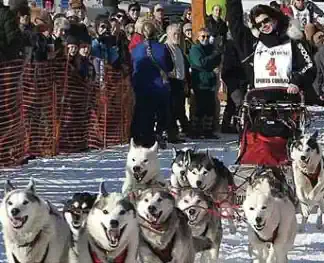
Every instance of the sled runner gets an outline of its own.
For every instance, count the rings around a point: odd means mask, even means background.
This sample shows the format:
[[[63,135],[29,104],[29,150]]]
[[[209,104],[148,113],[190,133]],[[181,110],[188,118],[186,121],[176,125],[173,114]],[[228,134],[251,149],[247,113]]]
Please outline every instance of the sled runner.
[[[302,93],[296,94],[287,94],[286,88],[278,87],[272,88],[259,88],[248,91],[244,99],[244,102],[239,114],[240,122],[240,134],[238,158],[235,165],[229,166],[234,175],[235,187],[235,201],[236,205],[241,205],[245,197],[245,192],[248,181],[260,168],[271,167],[277,168],[280,173],[293,191],[295,190],[290,162],[289,159],[289,145],[292,140],[304,134],[305,129],[308,124],[307,112]]]

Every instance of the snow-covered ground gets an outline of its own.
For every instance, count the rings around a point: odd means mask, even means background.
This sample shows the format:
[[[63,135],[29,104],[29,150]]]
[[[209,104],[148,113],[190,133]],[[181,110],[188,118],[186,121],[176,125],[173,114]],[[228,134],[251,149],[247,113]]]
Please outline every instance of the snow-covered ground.
[[[0,171],[0,187],[1,185],[0,195],[1,199],[3,195],[2,187],[6,177],[10,177],[14,184],[20,187],[26,186],[31,175],[36,179],[38,193],[44,198],[49,200],[59,207],[61,207],[63,202],[76,191],[85,191],[96,192],[101,181],[105,180],[109,186],[111,191],[120,191],[124,175],[124,170],[127,151],[127,146],[117,146],[103,151],[96,151],[89,153],[76,154],[68,156],[61,156],[51,159],[40,159],[32,161],[28,164],[20,168],[4,171]],[[324,262],[324,230],[317,230],[315,226],[315,215],[312,215],[307,226],[307,233],[297,235],[294,248],[289,255],[290,262],[298,263],[317,262]],[[238,233],[235,235],[230,235],[226,227],[220,254],[221,262],[231,263],[250,262],[247,250],[247,231],[246,224],[242,222],[238,222]],[[237,137],[228,135],[217,141],[197,141],[185,144],[186,146],[195,145],[200,149],[204,149],[208,148],[210,152],[225,162],[226,166],[232,164],[235,160],[237,152]],[[172,156],[171,149],[160,151],[161,172],[167,177],[169,177]],[[319,128],[324,135],[324,116],[322,108],[313,108],[311,112],[315,115],[312,129]],[[3,243],[1,238],[0,247],[0,263],[6,262]],[[297,215],[299,222],[301,218]]]

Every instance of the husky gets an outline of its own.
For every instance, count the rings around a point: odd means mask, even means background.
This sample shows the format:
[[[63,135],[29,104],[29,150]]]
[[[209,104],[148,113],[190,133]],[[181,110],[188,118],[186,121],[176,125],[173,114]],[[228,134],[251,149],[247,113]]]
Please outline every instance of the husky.
[[[139,229],[136,215],[136,211],[133,205],[128,199],[124,198],[122,194],[118,193],[108,193],[105,188],[103,181],[100,185],[98,196],[88,216],[85,228],[81,232],[78,245],[79,247],[79,263],[99,262],[104,263],[116,262],[125,263],[136,263],[138,255],[139,233]]]
[[[60,263],[68,261],[68,245],[70,236],[69,232],[69,228],[63,217],[55,209],[51,204],[45,201],[37,195],[35,188],[35,181],[31,178],[26,188],[22,189],[15,189],[9,180],[5,183],[5,195],[2,201],[0,211],[1,215],[0,219],[2,224],[4,242],[7,258],[9,263]]]
[[[208,196],[212,198],[214,202],[217,202],[221,204],[232,204],[234,200],[233,193],[231,189],[234,185],[234,181],[233,176],[225,165],[220,161],[216,158],[210,157],[208,149],[206,153],[200,152],[195,153],[188,155],[188,169],[187,178],[190,185],[194,189],[198,189],[204,192]],[[229,226],[231,234],[236,234],[236,229],[233,219],[229,217]],[[230,206],[228,209],[230,214],[234,214]]]
[[[158,141],[150,148],[144,148],[146,147],[136,145],[132,137],[130,141],[130,146],[129,151],[127,156],[126,171],[126,178],[123,185],[122,189],[122,193],[125,194],[136,195],[132,197],[136,198],[136,196],[140,191],[149,187],[156,187],[160,188],[166,186],[164,178],[160,176],[160,166],[157,154],[158,154]]]
[[[270,170],[263,170],[258,176],[251,180],[247,186],[246,193],[246,197],[242,207],[249,226],[248,229],[248,235],[250,246],[250,253],[255,257],[253,262],[258,263],[262,262],[281,263],[288,262],[287,255],[289,251],[293,248],[294,241],[296,236],[297,228],[296,212],[295,207],[288,194],[280,190],[281,182],[271,174]]]
[[[299,229],[300,232],[304,232],[306,223],[309,215],[314,206],[318,206],[316,227],[322,229],[322,217],[324,210],[324,178],[323,159],[322,150],[318,142],[317,143],[318,131],[311,135],[306,135],[293,142],[291,146],[291,150],[292,166],[297,196],[300,202],[302,217],[302,222]]]
[[[202,254],[199,262],[205,263],[206,262],[217,262],[219,254],[219,250],[222,238],[223,231],[222,229],[221,218],[213,213],[217,211],[212,199],[204,194],[203,192],[192,189],[183,191],[181,196],[178,202],[179,209],[183,211],[186,215],[188,219],[188,224],[191,229],[193,237],[198,237],[209,238],[212,243],[212,248],[206,251],[202,252]]]
[[[140,257],[143,263],[161,263],[165,262],[184,263],[193,263],[195,258],[195,251],[191,231],[187,223],[187,219],[183,212],[176,207],[175,200],[171,193],[156,188],[154,189],[147,189],[140,194],[138,203],[137,204],[137,211],[141,234],[140,244],[139,249]]]
[[[196,150],[186,148],[179,150],[173,147],[172,150],[173,157],[173,161],[171,165],[171,175],[170,179],[171,187],[171,192],[176,196],[180,193],[182,189],[191,187],[190,186],[190,185],[187,178],[188,162],[188,155],[189,155],[195,151]]]
[[[75,193],[71,199],[67,200],[63,208],[63,215],[65,219],[69,226],[71,233],[71,239],[69,253],[69,263],[78,263],[79,252],[78,249],[78,243],[80,232],[84,227],[88,214],[94,203],[96,199],[97,195],[93,195],[87,192],[81,193]]]

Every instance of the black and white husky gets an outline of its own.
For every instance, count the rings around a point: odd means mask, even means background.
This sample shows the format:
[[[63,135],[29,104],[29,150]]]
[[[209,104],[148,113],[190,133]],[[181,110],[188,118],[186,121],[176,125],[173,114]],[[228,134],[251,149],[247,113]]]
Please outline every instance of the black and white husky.
[[[173,157],[173,161],[171,165],[171,175],[170,179],[171,187],[171,192],[175,194],[176,195],[180,194],[181,190],[185,188],[189,188],[191,186],[190,185],[187,178],[187,173],[188,169],[189,159],[188,155],[189,155],[195,151],[194,149],[190,149],[186,148],[182,149],[177,149],[173,147],[172,150]]]
[[[68,248],[70,236],[69,228],[63,217],[58,213],[52,205],[45,201],[36,194],[34,179],[30,179],[28,186],[23,189],[15,189],[8,180],[5,187],[5,195],[2,202],[0,210],[4,241],[7,257],[9,263],[29,262],[38,263],[57,263],[68,262]]]
[[[84,227],[89,213],[96,199],[97,195],[94,195],[87,192],[80,193],[75,193],[65,204],[63,209],[63,213],[64,217],[70,228],[71,234],[71,238],[69,254],[69,263],[77,263],[79,262],[78,258],[79,254],[78,247],[78,243],[80,232]]]
[[[233,202],[233,195],[232,188],[234,184],[233,176],[226,166],[222,162],[217,159],[210,156],[208,151],[206,152],[199,152],[188,155],[189,160],[187,178],[191,187],[202,191],[208,196],[212,198],[214,202],[226,205],[228,208],[230,214],[235,214],[231,211],[231,205]],[[233,235],[236,231],[233,219],[229,217],[229,225],[230,231]]]
[[[188,218],[188,224],[192,231],[192,235],[195,237],[204,238],[208,238],[212,244],[210,249],[203,252],[199,261],[199,262],[203,263],[208,262],[217,262],[218,260],[220,244],[221,244],[223,230],[222,229],[221,218],[216,214],[217,210],[212,199],[204,194],[203,192],[192,189],[190,189],[182,192],[181,196],[178,202],[178,207],[185,213]]]
[[[125,263],[136,263],[138,256],[139,230],[135,208],[129,200],[123,198],[122,194],[118,193],[109,193],[105,190],[104,183],[100,183],[100,187],[99,194],[88,216],[85,227],[81,232],[79,239],[79,263],[101,262],[102,263],[118,262]]]
[[[302,232],[305,230],[305,225],[308,219],[309,214],[314,206],[318,206],[317,219],[317,228],[322,228],[322,215],[324,211],[324,176],[322,148],[321,147],[317,140],[318,131],[311,135],[306,135],[293,142],[291,146],[291,157],[293,161],[292,165],[297,197],[299,198],[303,219],[299,230]]]
[[[195,258],[195,251],[191,231],[187,223],[187,219],[183,212],[176,207],[175,200],[173,196],[167,191],[155,189],[147,189],[140,194],[137,206],[137,211],[141,234],[139,252],[143,263],[161,263],[165,262],[184,263],[193,263]]]

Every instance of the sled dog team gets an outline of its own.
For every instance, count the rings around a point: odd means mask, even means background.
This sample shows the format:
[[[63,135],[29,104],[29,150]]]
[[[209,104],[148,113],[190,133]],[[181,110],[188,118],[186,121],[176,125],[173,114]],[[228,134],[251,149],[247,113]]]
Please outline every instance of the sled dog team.
[[[98,194],[76,193],[65,203],[62,214],[49,202],[44,200],[37,194],[34,180],[31,178],[27,187],[23,189],[16,189],[9,180],[5,185],[5,194],[0,208],[2,228],[7,258],[9,263],[143,263],[193,263],[197,252],[201,252],[198,262],[217,262],[222,236],[221,207],[225,205],[229,229],[232,234],[236,233],[231,205],[233,198],[233,191],[229,190],[234,184],[233,176],[224,164],[206,152],[197,151],[193,149],[173,150],[173,158],[170,183],[165,181],[160,175],[157,142],[150,149],[136,144],[131,139],[126,165],[126,177],[121,193],[107,193],[104,182],[100,184]],[[278,177],[277,168],[264,168],[258,175],[251,176],[247,183],[246,198],[242,206],[248,226],[249,252],[254,262],[277,263],[288,262],[287,255],[292,248],[297,231],[296,205],[300,205],[303,218],[299,230],[304,232],[308,217],[313,207],[318,207],[317,220],[317,227],[322,228],[323,199],[324,183],[322,150],[317,140],[318,132],[311,135],[305,135],[292,143],[290,149],[296,193],[299,203],[296,203],[283,178]]]

